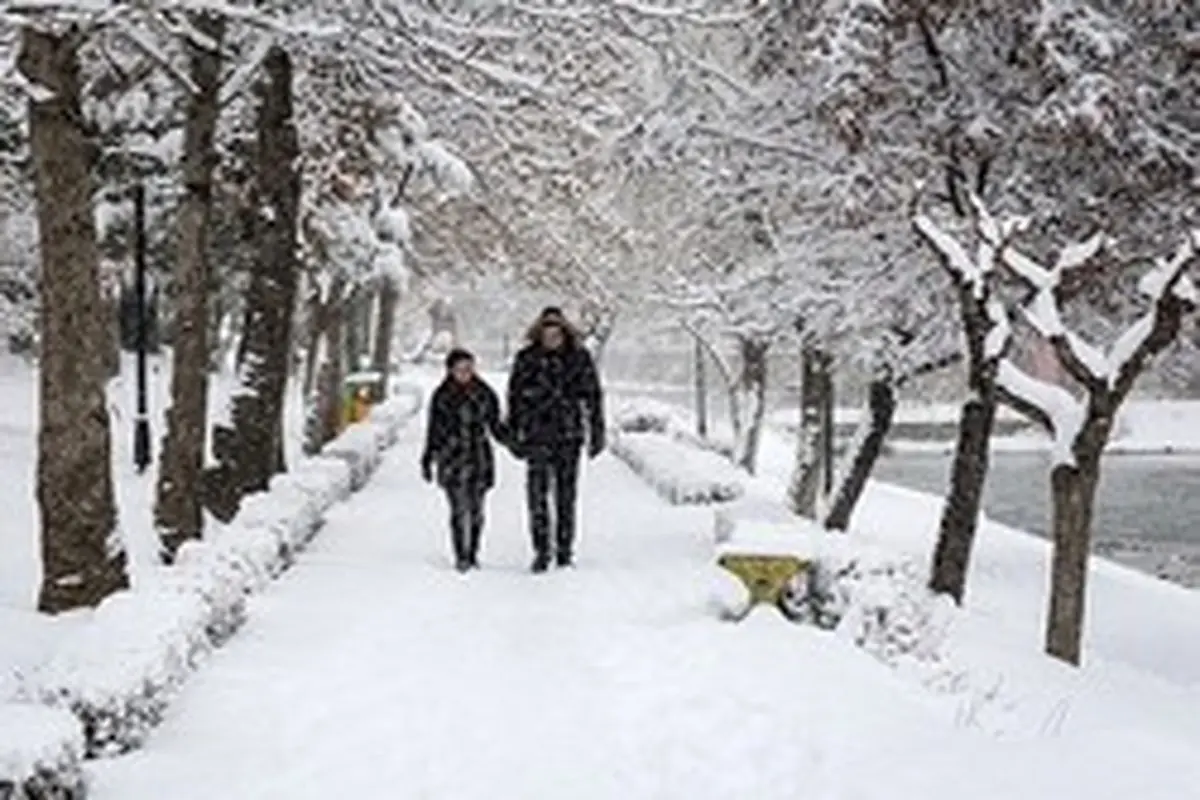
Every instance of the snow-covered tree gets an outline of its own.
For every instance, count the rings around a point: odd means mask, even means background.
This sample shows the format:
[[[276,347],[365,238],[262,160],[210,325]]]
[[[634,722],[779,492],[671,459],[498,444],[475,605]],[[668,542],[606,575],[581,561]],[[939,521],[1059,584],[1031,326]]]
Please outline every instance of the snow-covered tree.
[[[1074,664],[1080,663],[1092,515],[1102,456],[1121,405],[1155,358],[1178,340],[1186,316],[1197,308],[1196,284],[1190,275],[1200,244],[1200,230],[1190,231],[1173,255],[1161,259],[1137,281],[1147,308],[1117,336],[1109,348],[1100,350],[1065,321],[1065,309],[1074,293],[1067,288],[1073,274],[1090,268],[1107,241],[1102,233],[1065,247],[1050,267],[1020,251],[1012,239],[1026,225],[1021,221],[999,222],[976,200],[979,245],[973,257],[959,241],[926,216],[917,217],[917,228],[936,250],[959,288],[977,414],[992,413],[1000,398],[1044,427],[1054,440],[1054,459],[1050,475],[1054,553],[1046,645],[1048,654]],[[999,293],[997,284],[1003,271],[1015,277],[1028,295],[1020,310],[1034,331],[1052,345],[1060,360],[1083,394],[1035,377],[1013,360],[1012,312]],[[938,546],[944,550],[935,561],[965,572],[971,541],[942,534]],[[974,432],[989,428],[980,422]],[[934,582],[945,577],[935,571]]]

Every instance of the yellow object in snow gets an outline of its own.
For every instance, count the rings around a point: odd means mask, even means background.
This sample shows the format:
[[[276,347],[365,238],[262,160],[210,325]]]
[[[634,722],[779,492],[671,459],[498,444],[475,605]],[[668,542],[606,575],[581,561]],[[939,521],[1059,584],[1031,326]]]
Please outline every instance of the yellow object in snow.
[[[344,404],[344,421],[345,425],[361,422],[367,418],[371,405],[371,393],[369,387],[364,386],[357,389],[347,400]]]
[[[719,557],[717,564],[739,578],[749,592],[749,601],[744,611],[733,616],[738,620],[743,619],[757,604],[772,604],[788,617],[784,603],[785,595],[789,586],[799,575],[810,567],[811,562],[792,555],[747,554],[726,552]]]

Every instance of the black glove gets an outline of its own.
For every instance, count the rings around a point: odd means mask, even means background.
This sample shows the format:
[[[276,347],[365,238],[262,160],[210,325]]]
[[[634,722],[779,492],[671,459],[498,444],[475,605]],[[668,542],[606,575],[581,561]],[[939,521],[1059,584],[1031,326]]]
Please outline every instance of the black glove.
[[[433,473],[433,467],[432,460],[427,457],[423,457],[421,463],[421,472],[423,480],[428,483],[432,483],[434,478]]]
[[[588,452],[589,458],[594,459],[600,455],[605,450],[605,435],[603,430],[595,430],[589,438]]]
[[[526,444],[524,440],[524,436],[517,435],[510,426],[508,439],[506,443],[508,449],[517,460],[526,460],[528,453]]]

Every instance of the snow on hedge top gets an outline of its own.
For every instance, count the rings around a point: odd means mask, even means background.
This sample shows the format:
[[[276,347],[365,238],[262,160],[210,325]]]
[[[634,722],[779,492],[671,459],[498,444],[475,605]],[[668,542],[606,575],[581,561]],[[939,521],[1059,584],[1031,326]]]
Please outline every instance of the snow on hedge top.
[[[612,416],[616,430],[643,433],[649,432],[668,433],[686,429],[686,422],[680,413],[678,408],[670,404],[649,398],[644,397],[622,401],[616,408]]]
[[[34,776],[41,768],[81,761],[83,757],[84,743],[80,722],[67,711],[29,703],[0,704],[0,787],[6,781],[21,783]]]
[[[766,555],[792,555],[813,561],[826,561],[841,562],[870,555],[874,552],[872,548],[865,548],[858,542],[842,533],[829,532],[813,521],[803,518],[795,517],[785,522],[771,521],[764,519],[740,519],[736,521],[728,538],[717,546],[717,554]]]

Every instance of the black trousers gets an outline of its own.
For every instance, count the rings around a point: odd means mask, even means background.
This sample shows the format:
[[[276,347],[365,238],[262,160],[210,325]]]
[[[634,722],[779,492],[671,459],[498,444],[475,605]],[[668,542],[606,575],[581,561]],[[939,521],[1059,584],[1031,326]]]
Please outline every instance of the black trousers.
[[[575,535],[578,474],[581,455],[581,445],[570,444],[561,447],[536,449],[529,454],[527,469],[527,500],[533,549],[540,555],[549,555],[551,524],[549,502],[550,494],[554,496],[554,545],[559,556],[570,557],[573,551]]]
[[[450,525],[453,550],[456,561],[474,563],[477,559],[485,518],[484,505],[487,489],[472,481],[445,486],[450,510]]]

